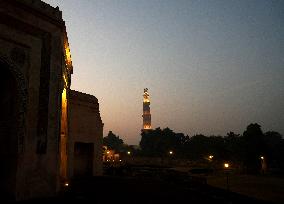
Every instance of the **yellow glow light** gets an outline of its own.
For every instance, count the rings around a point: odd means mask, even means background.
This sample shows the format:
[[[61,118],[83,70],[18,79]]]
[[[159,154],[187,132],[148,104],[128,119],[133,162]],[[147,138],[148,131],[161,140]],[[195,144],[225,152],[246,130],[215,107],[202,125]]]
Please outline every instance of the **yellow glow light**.
[[[62,101],[65,101],[67,97],[66,96],[66,89],[64,87],[62,94]]]
[[[209,159],[211,159],[215,156],[211,155],[210,154]]]
[[[129,155],[132,153],[129,151],[126,153]]]
[[[259,157],[262,159],[260,160],[264,160],[264,157],[263,156]]]
[[[146,103],[150,102],[151,101],[147,98],[146,100],[144,97],[143,102]]]
[[[173,153],[173,151],[169,151],[169,154],[172,155]]]
[[[226,162],[224,165],[225,168],[228,168],[229,166],[228,162],[227,164]]]
[[[65,75],[66,74],[63,74],[63,78],[65,87],[68,87],[68,83],[67,78]]]
[[[144,88],[143,101],[145,103],[149,103],[150,101],[148,90],[147,87],[145,90]]]
[[[66,42],[65,49],[66,63],[67,66],[71,66],[72,64],[71,58],[71,54],[70,49],[67,43]]]
[[[144,129],[151,129],[151,126],[147,125],[144,125]]]
[[[68,184],[70,183],[66,182],[65,181],[64,186],[68,187],[70,185]]]

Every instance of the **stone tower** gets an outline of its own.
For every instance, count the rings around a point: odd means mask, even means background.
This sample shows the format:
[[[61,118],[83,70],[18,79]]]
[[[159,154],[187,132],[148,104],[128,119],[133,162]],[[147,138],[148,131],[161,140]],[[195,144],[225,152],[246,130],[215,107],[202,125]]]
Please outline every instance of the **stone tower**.
[[[143,100],[143,116],[142,114],[143,120],[143,130],[147,130],[151,129],[151,120],[150,105],[150,101],[149,97],[148,88],[146,88],[144,89]]]

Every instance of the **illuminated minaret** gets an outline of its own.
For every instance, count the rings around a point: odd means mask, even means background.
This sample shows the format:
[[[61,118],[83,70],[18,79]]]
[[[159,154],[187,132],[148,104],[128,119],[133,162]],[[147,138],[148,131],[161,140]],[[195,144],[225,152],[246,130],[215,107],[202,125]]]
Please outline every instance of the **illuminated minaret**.
[[[150,101],[149,97],[148,88],[146,88],[144,89],[143,100],[143,116],[142,114],[143,120],[143,130],[147,130],[151,129],[151,122],[150,105]]]

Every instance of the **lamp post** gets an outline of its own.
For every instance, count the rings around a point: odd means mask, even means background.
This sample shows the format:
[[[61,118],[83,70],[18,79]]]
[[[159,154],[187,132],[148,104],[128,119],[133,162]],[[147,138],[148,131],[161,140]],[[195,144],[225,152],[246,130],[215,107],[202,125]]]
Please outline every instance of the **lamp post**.
[[[266,160],[266,158],[264,156],[260,156],[261,166],[261,172],[263,175],[266,171],[267,167],[266,163],[267,165]]]
[[[229,167],[229,163],[224,163],[225,172],[226,174],[226,179],[227,189],[229,192],[229,173],[228,169]]]

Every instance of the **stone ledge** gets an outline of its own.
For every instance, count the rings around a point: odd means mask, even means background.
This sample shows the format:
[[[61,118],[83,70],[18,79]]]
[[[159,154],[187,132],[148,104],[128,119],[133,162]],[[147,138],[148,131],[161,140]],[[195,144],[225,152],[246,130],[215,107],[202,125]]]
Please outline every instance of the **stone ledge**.
[[[63,21],[62,16],[62,11],[59,10],[59,7],[57,7],[55,8],[48,4],[42,1],[38,0],[12,0],[18,3],[26,6],[42,14],[47,16],[48,17],[58,21]]]
[[[75,99],[81,101],[83,101],[91,103],[98,103],[98,99],[95,96],[81,92],[73,90],[70,90],[70,97],[71,99]]]

